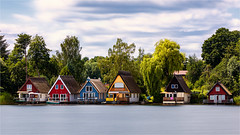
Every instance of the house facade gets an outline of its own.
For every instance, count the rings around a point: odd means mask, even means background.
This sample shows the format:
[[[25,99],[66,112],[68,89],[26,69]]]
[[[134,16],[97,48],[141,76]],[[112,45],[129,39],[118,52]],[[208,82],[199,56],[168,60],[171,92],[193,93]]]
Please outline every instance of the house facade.
[[[136,83],[133,77],[132,77],[130,72],[124,71],[119,71],[113,82],[110,86],[108,90],[108,96],[106,99],[107,102],[123,102],[132,103],[139,102],[139,99],[141,91],[137,84]]]
[[[88,102],[104,102],[106,99],[107,88],[105,87],[103,83],[102,83],[100,78],[98,79],[91,79],[88,77],[84,85],[83,86],[80,90],[80,96],[79,101]]]
[[[47,100],[47,95],[48,91],[50,88],[50,86],[46,79],[41,77],[29,77],[27,80],[17,92],[19,96],[18,102],[46,102]]]
[[[48,93],[48,101],[63,102],[77,102],[78,94],[78,90],[79,92],[80,87],[76,81],[73,76],[69,76],[67,75],[61,76],[59,75],[57,79],[51,88]]]
[[[181,104],[188,103],[190,102],[191,92],[191,91],[188,87],[186,83],[181,75],[174,75],[172,79],[166,88],[165,93],[164,91],[165,96],[163,98],[163,103],[166,104],[170,104],[174,103],[173,104],[177,103]]]
[[[208,96],[208,103],[231,103],[232,101],[232,97],[231,99],[232,94],[231,93],[221,82],[217,82],[209,91],[207,94]]]

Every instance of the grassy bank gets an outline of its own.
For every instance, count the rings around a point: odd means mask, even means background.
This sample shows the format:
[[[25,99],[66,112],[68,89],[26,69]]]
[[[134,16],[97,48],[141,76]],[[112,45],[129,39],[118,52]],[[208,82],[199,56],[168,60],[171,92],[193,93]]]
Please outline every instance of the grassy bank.
[[[5,92],[1,92],[0,95],[0,105],[5,105],[14,104],[13,96],[9,93]]]

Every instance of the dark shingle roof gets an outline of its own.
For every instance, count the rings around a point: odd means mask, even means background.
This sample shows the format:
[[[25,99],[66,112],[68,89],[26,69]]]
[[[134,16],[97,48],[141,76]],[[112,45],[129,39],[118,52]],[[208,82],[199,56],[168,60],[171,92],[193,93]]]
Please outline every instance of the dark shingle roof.
[[[175,75],[175,76],[179,83],[182,87],[185,92],[187,93],[191,93],[191,91],[187,85],[185,81],[181,75]]]
[[[179,92],[183,92],[190,93],[191,95],[191,90],[189,88],[181,75],[174,75],[174,76],[170,82],[169,83],[167,87],[166,88],[167,93],[168,92],[172,92],[176,91]],[[172,84],[176,84],[177,83],[181,86],[176,89],[172,89],[170,85]]]
[[[60,76],[60,78],[61,78],[68,89],[72,94],[77,93],[80,88],[79,84],[77,82],[74,78],[73,76],[67,75],[63,75],[65,76]]]
[[[208,96],[209,94],[217,84],[219,84],[222,88],[228,95],[232,95],[232,94],[221,82],[217,82],[216,84],[215,82],[215,85],[211,88],[207,94]]]
[[[27,82],[29,79],[32,83],[40,93],[47,93],[49,91],[50,87],[50,86],[46,79],[42,77],[29,77],[27,81],[25,83],[19,90],[21,90],[23,86],[27,83]]]
[[[136,83],[130,72],[119,70],[121,71],[119,71],[117,76],[120,75],[120,76],[131,93],[141,93],[141,91],[137,84]],[[110,89],[113,84],[110,84],[112,85],[109,87]]]

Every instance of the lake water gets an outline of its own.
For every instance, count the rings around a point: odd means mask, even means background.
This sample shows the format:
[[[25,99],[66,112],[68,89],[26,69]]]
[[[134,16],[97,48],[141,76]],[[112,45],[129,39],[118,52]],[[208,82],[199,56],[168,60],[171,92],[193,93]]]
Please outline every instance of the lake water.
[[[129,105],[46,105],[42,106],[22,105],[14,105],[8,106],[2,105],[0,108],[0,123],[1,135],[16,134],[30,135],[35,134],[47,134],[68,135],[72,134],[85,135],[85,134],[110,135],[114,134],[119,135],[139,134],[146,135],[154,134],[157,135],[168,135],[166,134],[175,135],[193,135],[197,134],[202,135],[240,135],[240,106],[209,105],[190,105],[168,106]]]

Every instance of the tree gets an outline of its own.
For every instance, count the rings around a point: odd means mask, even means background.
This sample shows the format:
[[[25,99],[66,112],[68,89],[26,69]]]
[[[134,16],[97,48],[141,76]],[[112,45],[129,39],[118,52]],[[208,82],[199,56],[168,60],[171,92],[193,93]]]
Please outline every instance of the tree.
[[[100,70],[98,66],[97,60],[102,57],[96,56],[95,57],[89,60],[84,63],[85,71],[85,78],[89,77],[92,78],[101,78],[101,74]]]
[[[26,76],[26,81],[28,77],[27,76],[27,50],[26,50],[31,41],[31,36],[27,34],[22,34],[24,33],[20,34],[19,34],[17,39],[16,40],[15,46],[19,48],[21,48],[20,52],[23,52],[25,56],[25,60],[26,68],[25,66]]]
[[[80,47],[80,43],[77,37],[73,36],[68,36],[64,39],[63,43],[60,44],[62,52],[61,50],[61,52],[57,51],[56,52],[58,58],[60,59],[64,66],[71,60],[73,59],[77,59],[81,60],[81,55],[80,53],[82,49],[82,47]]]
[[[180,47],[176,42],[166,39],[165,40],[161,40],[155,44],[155,50],[153,54],[153,57],[145,56],[141,64],[141,68],[140,70],[143,76],[144,84],[146,86],[148,94],[154,96],[155,103],[156,102],[160,102],[162,98],[161,98],[160,94],[162,86],[163,87],[167,84],[170,79],[170,78],[175,70],[180,70],[183,65],[182,64],[184,60],[184,55],[179,51]]]
[[[0,46],[1,54],[0,52],[1,59],[2,57],[5,61],[7,59],[9,54],[9,50],[7,50],[7,48],[9,45],[6,41],[6,39],[4,39],[4,35],[0,35]]]
[[[119,70],[121,70],[130,71],[134,78],[135,78],[137,73],[135,72],[134,65],[134,58],[132,55],[134,54],[136,45],[133,43],[129,45],[118,38],[116,43],[117,44],[113,45],[113,48],[109,48],[107,57],[98,61],[98,65],[101,72],[101,76],[102,76],[104,81],[110,83],[112,82],[114,78],[117,74]]]
[[[188,70],[187,76],[188,80],[193,84],[198,80],[201,75],[203,71],[204,67],[205,66],[203,61],[198,59],[195,54],[193,56],[189,56],[187,66],[187,72]]]
[[[235,53],[234,49],[235,49],[237,43],[240,37],[240,31],[229,31],[228,29],[224,28],[219,28],[211,37],[204,41],[204,43],[202,47],[202,56],[203,60],[205,60],[207,64],[210,64],[213,68],[221,62],[221,61],[224,57],[229,58]]]
[[[81,54],[80,53],[82,48],[80,45],[80,43],[77,37],[73,36],[67,36],[61,44],[61,52],[57,51],[56,54],[59,62],[62,63],[62,67],[66,68],[66,64],[67,66],[73,68],[68,72],[72,72],[69,74],[72,74],[76,80],[80,83],[84,81],[84,77],[83,73],[84,69],[84,62],[81,58]]]
[[[29,60],[33,67],[37,70],[38,76],[40,76],[40,72],[42,74],[46,73],[46,69],[45,66],[49,64],[49,59],[50,61],[49,54],[50,50],[46,48],[46,45],[44,40],[43,37],[36,35],[31,42],[30,45],[28,52],[28,54]]]
[[[0,85],[0,92],[6,91],[10,92],[12,84],[11,83],[9,69],[6,64],[3,60],[4,59],[0,58],[0,68],[1,66],[0,70],[1,68],[0,75],[1,79],[0,80],[1,80]]]

